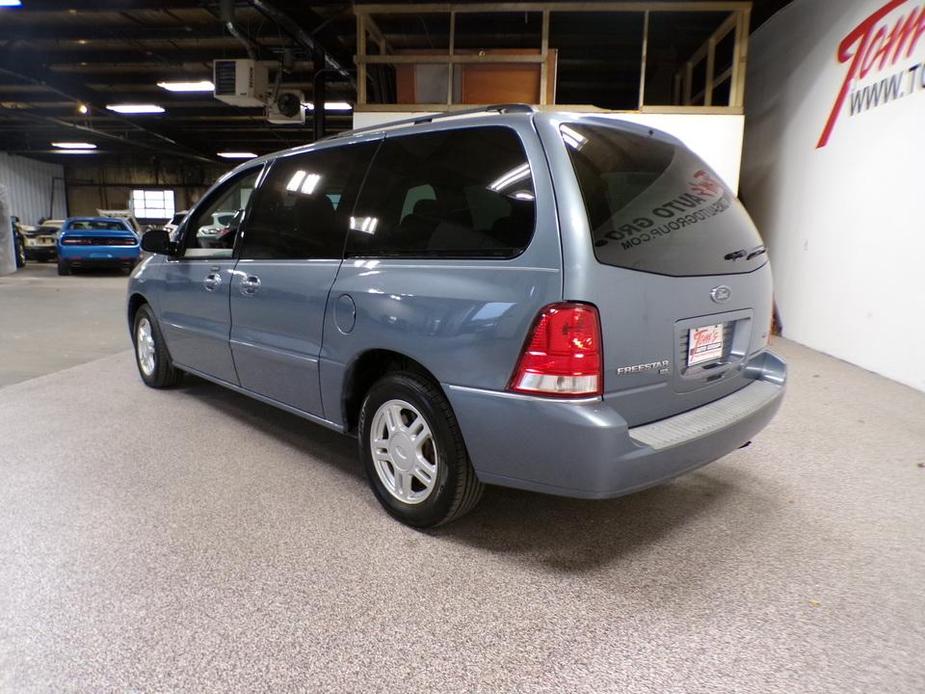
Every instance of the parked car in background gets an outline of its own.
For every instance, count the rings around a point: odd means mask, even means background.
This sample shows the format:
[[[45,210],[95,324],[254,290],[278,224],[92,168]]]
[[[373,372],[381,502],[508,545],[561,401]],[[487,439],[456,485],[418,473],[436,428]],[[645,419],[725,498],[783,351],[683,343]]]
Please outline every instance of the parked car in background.
[[[45,220],[36,227],[22,227],[23,231],[25,254],[28,259],[43,262],[55,260],[57,256],[57,238],[65,220]]]
[[[182,222],[188,214],[189,210],[185,210],[176,213],[163,227],[164,230],[168,232],[172,240],[176,240],[176,232]]]
[[[25,266],[27,258],[25,252],[25,240],[23,235],[22,226],[16,216],[11,216],[11,225],[13,236],[14,254],[15,264],[17,268],[21,268]]]
[[[225,238],[231,229],[231,225],[236,213],[235,211],[222,211],[211,214],[211,223],[199,227],[197,231],[197,239],[201,247],[206,248],[216,248],[229,247],[225,245]]]
[[[125,219],[101,217],[75,217],[66,219],[57,240],[58,275],[69,275],[72,269],[80,269],[94,267],[118,267],[129,271],[137,263],[140,255],[140,244],[138,236]]]
[[[135,216],[131,209],[101,209],[97,208],[97,213],[99,217],[121,219],[125,221],[134,232],[140,236],[142,235],[142,227]]]
[[[771,270],[761,237],[734,193],[701,159],[673,136],[602,114],[559,113],[514,106],[428,118],[358,131],[247,162],[221,179],[188,215],[174,244],[162,230],[144,236],[145,249],[158,254],[141,264],[129,281],[127,314],[141,377],[150,387],[166,387],[187,371],[355,437],[373,493],[390,514],[411,526],[428,527],[449,521],[475,506],[486,483],[583,498],[616,497],[665,481],[726,455],[749,442],[775,415],[784,394],[787,366],[768,349],[772,304]],[[216,212],[234,212],[223,248],[205,247],[199,230],[214,223]]]

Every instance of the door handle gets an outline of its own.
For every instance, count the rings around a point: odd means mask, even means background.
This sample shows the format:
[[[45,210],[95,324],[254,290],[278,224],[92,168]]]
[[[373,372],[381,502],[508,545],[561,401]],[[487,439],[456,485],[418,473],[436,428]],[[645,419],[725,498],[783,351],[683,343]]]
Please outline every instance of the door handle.
[[[203,281],[203,285],[207,291],[213,291],[220,286],[222,281],[221,274],[216,272],[213,272],[207,275]]]
[[[243,295],[252,295],[256,293],[260,286],[260,280],[258,276],[254,275],[246,275],[241,282],[240,290]]]

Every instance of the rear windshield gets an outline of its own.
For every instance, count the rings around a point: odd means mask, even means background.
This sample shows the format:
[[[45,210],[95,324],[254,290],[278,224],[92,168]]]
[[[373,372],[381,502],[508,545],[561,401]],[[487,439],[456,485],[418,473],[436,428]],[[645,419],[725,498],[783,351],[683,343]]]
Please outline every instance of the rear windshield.
[[[68,226],[68,230],[111,230],[128,231],[128,227],[124,224],[118,221],[112,220],[84,220],[71,222]]]
[[[676,276],[728,274],[750,272],[768,261],[760,235],[739,201],[708,166],[685,147],[605,126],[569,123],[560,127],[582,194],[593,239],[596,258],[601,263],[637,270]]]

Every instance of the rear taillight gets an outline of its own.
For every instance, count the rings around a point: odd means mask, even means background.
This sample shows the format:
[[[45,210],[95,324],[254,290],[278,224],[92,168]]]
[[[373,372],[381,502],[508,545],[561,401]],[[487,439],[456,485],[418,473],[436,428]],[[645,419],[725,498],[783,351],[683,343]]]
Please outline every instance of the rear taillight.
[[[600,395],[603,387],[601,331],[598,310],[593,305],[577,303],[556,303],[543,308],[536,320],[520,357],[509,387],[512,391],[531,394],[564,397],[584,397]]]

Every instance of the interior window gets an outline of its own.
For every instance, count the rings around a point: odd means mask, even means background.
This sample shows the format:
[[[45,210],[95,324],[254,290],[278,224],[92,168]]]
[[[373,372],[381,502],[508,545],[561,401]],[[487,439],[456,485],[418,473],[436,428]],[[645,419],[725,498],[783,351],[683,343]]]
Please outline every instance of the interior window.
[[[238,228],[251,195],[254,190],[261,167],[256,168],[226,183],[219,189],[213,192],[209,197],[191,216],[186,225],[184,244],[184,257],[207,257],[212,258],[231,257]]]
[[[258,193],[243,234],[241,257],[251,259],[341,259],[350,215],[357,192],[377,143],[361,143],[353,145],[329,148],[280,158],[275,161]]]
[[[535,220],[534,192],[531,171],[520,139],[510,127],[486,126],[410,135],[390,135],[383,143],[375,157],[352,219],[347,249],[348,256],[510,258],[522,252],[532,237]]]

